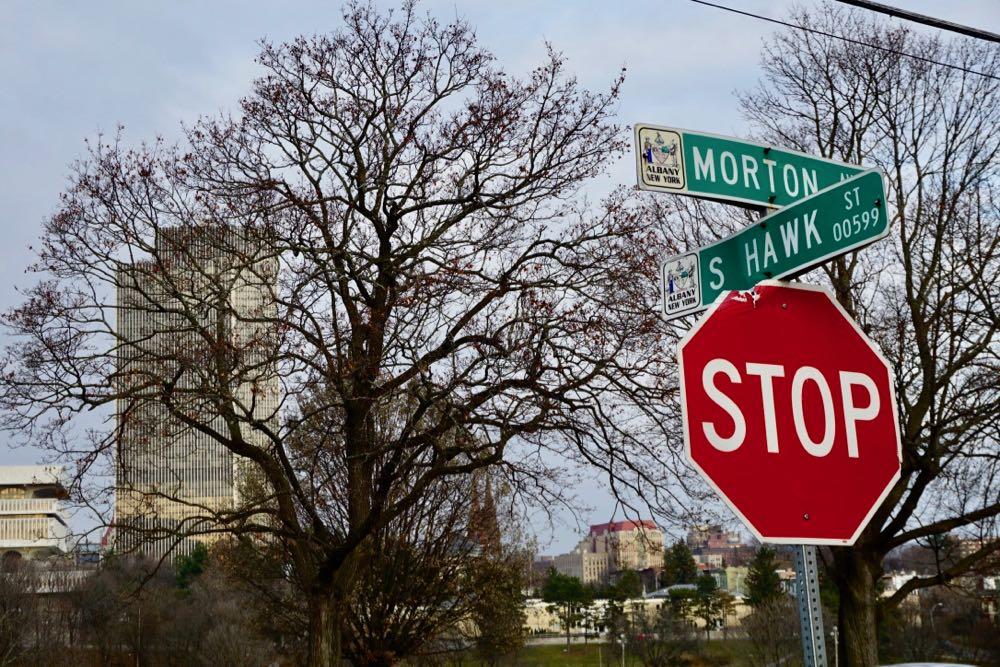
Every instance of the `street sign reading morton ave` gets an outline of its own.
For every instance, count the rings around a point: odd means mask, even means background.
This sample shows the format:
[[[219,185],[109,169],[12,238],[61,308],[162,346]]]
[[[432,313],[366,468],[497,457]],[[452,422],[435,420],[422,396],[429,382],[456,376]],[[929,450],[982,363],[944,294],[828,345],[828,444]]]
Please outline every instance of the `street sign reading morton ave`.
[[[678,355],[685,449],[689,460],[763,542],[852,545],[900,475],[901,451],[892,372],[887,362],[827,290],[814,286],[764,281],[749,292],[732,292],[719,300],[679,344]]]
[[[756,207],[781,208],[864,170],[858,166],[735,138],[662,126],[636,124],[635,133],[638,185],[641,189],[687,195]]]
[[[886,212],[883,180],[880,170],[872,169],[838,183],[767,216],[735,234],[714,244],[662,261],[661,272],[664,317],[668,319],[704,310],[724,291],[745,290],[765,279],[788,277],[805,271],[827,260],[885,237],[889,228]]]

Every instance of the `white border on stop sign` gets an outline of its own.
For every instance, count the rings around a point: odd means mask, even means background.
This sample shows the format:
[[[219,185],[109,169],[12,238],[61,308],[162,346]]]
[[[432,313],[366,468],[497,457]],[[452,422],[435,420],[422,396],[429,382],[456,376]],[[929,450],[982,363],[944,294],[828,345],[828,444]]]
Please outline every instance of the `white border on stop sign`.
[[[692,457],[690,436],[688,424],[682,351],[686,345],[714,313],[718,307],[732,292],[724,292],[713,302],[695,324],[678,342],[677,355],[685,457],[724,502],[749,529],[760,542],[776,544],[800,544],[824,546],[852,546],[865,529],[901,475],[901,469],[897,469],[851,537],[845,540],[839,539],[792,537],[764,537]],[[895,395],[895,378],[891,367],[881,351],[880,347],[865,334],[828,289],[821,286],[803,283],[791,283],[779,280],[764,280],[745,293],[762,286],[775,286],[823,293],[830,301],[858,335],[869,347],[886,369],[891,391],[891,407],[896,443],[897,459],[901,464],[902,456],[897,403]]]

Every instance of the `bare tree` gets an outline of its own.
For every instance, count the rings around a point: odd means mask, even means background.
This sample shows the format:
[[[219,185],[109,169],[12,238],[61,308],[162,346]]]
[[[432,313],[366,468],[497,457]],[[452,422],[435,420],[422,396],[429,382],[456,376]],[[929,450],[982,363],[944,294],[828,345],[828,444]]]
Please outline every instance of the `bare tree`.
[[[520,650],[524,644],[526,631],[525,597],[522,592],[525,584],[525,565],[528,561],[527,552],[514,545],[507,544],[499,551],[486,554],[475,561],[473,571],[475,575],[472,585],[477,589],[473,599],[470,618],[474,626],[473,638],[479,658],[487,665],[498,665]]]
[[[799,633],[799,620],[794,600],[782,594],[781,597],[766,601],[754,607],[753,611],[741,620],[741,626],[746,633],[748,641],[747,659],[751,665],[762,667],[767,665],[786,664],[792,665],[800,664],[801,647]]]
[[[252,601],[244,591],[233,588],[229,580],[214,563],[197,581],[185,597],[179,611],[174,613],[173,631],[178,643],[172,654],[191,664],[214,665],[229,667],[263,667],[274,663],[276,655],[274,646],[262,632],[253,614]]]
[[[206,503],[163,481],[120,480],[117,492],[134,510],[184,516],[157,537],[231,532],[280,538],[309,603],[309,664],[337,665],[346,610],[374,537],[416,505],[438,481],[498,465],[518,493],[543,498],[545,508],[567,501],[558,463],[568,457],[589,461],[608,473],[618,493],[638,492],[668,510],[667,471],[672,382],[656,316],[655,263],[659,250],[645,220],[624,214],[616,198],[598,211],[579,198],[580,186],[622,152],[625,136],[611,121],[621,81],[599,95],[580,89],[556,52],[524,79],[503,74],[463,21],[442,25],[407,6],[386,16],[367,6],[348,6],[341,31],[263,48],[258,60],[265,71],[234,117],[205,118],[189,129],[185,144],[171,148],[159,142],[136,149],[100,140],[77,167],[57,214],[46,225],[35,268],[44,278],[5,319],[14,341],[4,357],[2,402],[7,427],[49,446],[87,470],[113,453],[123,434],[157,426],[171,433],[205,435],[260,479],[259,492],[230,505]],[[321,459],[294,457],[287,446],[299,430],[319,417],[329,427]],[[73,428],[85,412],[115,408],[110,427],[85,432]],[[406,392],[409,407],[387,428],[376,427],[377,415]],[[128,332],[115,325],[115,317],[145,313]],[[159,446],[151,436],[128,447]]]
[[[354,665],[375,667],[409,659],[475,646],[480,657],[492,664],[521,645],[524,616],[521,590],[523,565],[508,516],[501,535],[496,514],[490,520],[470,502],[486,478],[478,475],[479,479],[459,478],[435,485],[423,499],[374,536],[348,614],[345,655]]]
[[[1000,550],[1000,541],[995,541],[1000,504],[1000,392],[997,331],[1000,324],[1000,214],[997,177],[1000,166],[1000,51],[991,46],[922,35],[882,20],[827,4],[819,9],[798,11],[794,22],[815,32],[791,28],[773,37],[763,50],[764,81],[741,98],[741,107],[765,141],[844,161],[881,167],[887,176],[892,232],[890,239],[827,263],[806,278],[829,283],[843,306],[880,345],[894,369],[903,449],[902,475],[854,547],[823,549],[825,570],[839,591],[840,659],[847,667],[878,665],[876,631],[879,614],[899,604],[913,590],[945,583],[983,564]],[[980,540],[966,555],[908,583],[887,599],[875,593],[884,557],[896,547],[951,531]],[[650,204],[686,223],[676,236],[679,245],[706,240],[737,225],[741,220],[710,205],[691,206],[662,200]],[[858,44],[859,35],[872,46]]]
[[[35,560],[23,559],[11,552],[6,554],[0,567],[0,665],[54,664],[73,660],[79,620],[73,601],[74,590],[78,583],[78,572],[70,571],[67,563],[56,557]]]
[[[468,538],[469,484],[449,483],[435,485],[425,497],[372,537],[366,556],[366,566],[360,576],[347,616],[347,641],[345,656],[354,664],[371,666],[390,665],[404,658],[417,654],[447,633],[457,634],[459,623],[468,619],[475,596],[472,567],[478,544]]]
[[[666,667],[684,663],[683,654],[695,653],[697,648],[694,628],[690,621],[671,604],[664,601],[653,610],[643,608],[634,613],[622,617],[627,650],[632,655],[638,658],[642,665],[650,667]]]
[[[17,664],[30,654],[31,643],[29,639],[34,618],[37,614],[38,598],[36,594],[37,585],[29,564],[19,562],[6,558],[0,573],[0,665],[6,666]]]

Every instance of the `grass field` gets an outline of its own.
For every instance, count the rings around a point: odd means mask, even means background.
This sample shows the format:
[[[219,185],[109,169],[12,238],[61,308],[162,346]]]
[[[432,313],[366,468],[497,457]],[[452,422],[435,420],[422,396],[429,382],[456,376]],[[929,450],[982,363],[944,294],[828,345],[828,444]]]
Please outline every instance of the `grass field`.
[[[576,667],[621,666],[621,653],[615,653],[612,646],[607,644],[573,644],[568,647],[564,644],[552,644],[554,645],[524,646],[516,656],[504,663],[505,667]],[[724,666],[737,667],[746,663],[741,659],[744,642],[740,640],[713,641],[706,645],[704,642],[699,643],[697,652],[689,657],[685,664],[691,667],[720,667]],[[640,667],[642,663],[635,657],[626,655],[625,663],[626,667]],[[479,662],[472,658],[468,661],[461,661],[463,665],[475,665]]]

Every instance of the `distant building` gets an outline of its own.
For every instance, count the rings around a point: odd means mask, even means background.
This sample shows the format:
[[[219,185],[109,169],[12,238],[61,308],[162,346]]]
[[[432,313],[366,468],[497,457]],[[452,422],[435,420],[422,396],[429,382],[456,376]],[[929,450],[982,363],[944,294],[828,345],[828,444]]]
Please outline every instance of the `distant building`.
[[[82,567],[84,568],[98,565],[101,560],[102,550],[102,546],[99,542],[95,543],[88,540],[81,540],[76,543],[72,551],[73,559],[77,567]]]
[[[587,536],[581,540],[572,552],[555,557],[551,564],[560,572],[578,577],[585,583],[607,583],[612,574],[625,570],[658,570],[662,568],[664,545],[663,533],[652,520],[626,521],[593,524]]]
[[[525,594],[530,596],[531,592],[535,589],[540,588],[543,584],[550,568],[554,567],[554,558],[549,555],[536,555],[526,567],[524,586]]]
[[[703,574],[711,576],[714,580],[718,589],[726,590],[726,574],[725,569],[719,568],[708,568],[703,570]]]
[[[67,553],[69,547],[67,522],[58,502],[68,496],[61,479],[62,469],[56,466],[0,466],[0,552],[5,563],[14,560],[26,559],[37,560]]]
[[[524,626],[529,634],[552,633],[564,634],[566,629],[562,626],[558,615],[551,604],[536,598],[527,598],[524,603],[525,620]],[[677,585],[650,593],[641,598],[628,600],[624,604],[625,613],[633,620],[645,615],[651,621],[660,607],[670,603],[671,591],[694,590],[695,585]],[[609,600],[596,599],[589,608],[590,613],[580,616],[578,620],[569,630],[574,642],[581,641],[585,634],[592,636],[596,634],[606,636],[609,629],[603,625]],[[751,607],[739,599],[735,601],[735,613],[727,614],[724,619],[724,625],[729,628],[739,627],[741,620],[751,612]],[[694,618],[690,620],[695,628],[700,629],[704,627],[704,619]]]
[[[919,575],[914,571],[893,571],[883,574],[881,578],[882,586],[881,597],[888,597],[894,594],[911,579]]]
[[[537,555],[533,560],[531,566],[532,571],[542,575],[544,577],[545,573],[551,568],[554,567],[554,557],[549,555]]]
[[[993,545],[999,538],[988,538],[984,539],[968,538],[963,538],[956,541],[954,549],[954,560],[960,560],[973,554],[984,548]]]
[[[754,548],[744,543],[739,533],[725,530],[721,525],[716,524],[710,525],[702,524],[691,527],[688,531],[686,538],[686,542],[696,562],[702,570],[712,568],[721,568],[729,566],[741,566],[746,564],[753,558]]]
[[[579,547],[572,552],[554,557],[553,567],[561,573],[577,577],[585,583],[602,583],[606,581],[610,571],[609,556],[606,552],[594,553],[583,550]]]
[[[673,584],[673,585],[658,589],[644,594],[644,599],[671,599],[672,595],[689,591],[693,593],[697,591],[697,584]]]
[[[796,574],[793,569],[784,568],[775,570],[779,578],[779,583],[782,591],[790,595],[796,595]]]
[[[977,594],[979,598],[982,612],[994,623],[1000,623],[1000,575],[979,576],[976,586]]]
[[[692,554],[694,560],[697,566],[698,565],[700,570],[715,569],[720,569],[724,567],[725,563],[725,557],[723,554],[715,553],[700,554]]]
[[[117,410],[118,434],[114,530],[107,535],[116,551],[159,559],[191,553],[196,543],[214,540],[212,518],[218,513],[233,509],[238,502],[241,471],[232,452],[210,436],[178,418],[177,412],[193,415],[224,433],[227,426],[213,404],[211,390],[203,396],[197,367],[212,358],[213,350],[200,333],[217,328],[244,355],[260,354],[251,344],[256,340],[266,341],[267,321],[273,321],[276,311],[273,293],[277,278],[277,260],[270,258],[245,267],[251,261],[231,254],[242,243],[233,230],[216,225],[199,228],[178,227],[159,230],[154,241],[158,260],[140,260],[119,270],[116,331],[119,338],[119,375],[128,388],[128,399],[120,399]],[[258,371],[243,378],[233,391],[240,405],[252,406],[252,418],[264,421],[277,418],[280,384],[263,357]],[[142,386],[158,386],[169,379],[178,389],[176,403],[170,410],[154,391],[142,397]],[[252,446],[266,446],[263,434],[248,429],[246,435]]]
[[[701,524],[690,528],[687,535],[687,543],[690,549],[720,549],[735,548],[742,545],[741,536],[737,533],[724,530],[720,524],[711,525]]]
[[[730,567],[709,568],[704,570],[704,574],[711,576],[715,581],[718,588],[738,597],[742,597],[746,595],[746,579],[748,572],[748,568],[744,566],[735,567],[729,566]]]
[[[746,580],[748,573],[748,568],[745,566],[729,566],[724,569],[725,577],[725,583],[723,587],[731,594],[744,597],[747,593]]]

